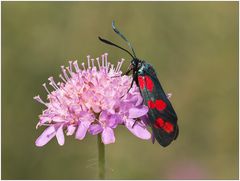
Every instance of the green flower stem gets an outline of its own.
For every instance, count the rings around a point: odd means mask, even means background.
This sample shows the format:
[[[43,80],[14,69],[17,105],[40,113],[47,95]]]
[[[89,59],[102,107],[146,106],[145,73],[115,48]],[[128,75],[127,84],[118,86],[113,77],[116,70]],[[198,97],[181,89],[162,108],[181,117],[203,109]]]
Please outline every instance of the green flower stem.
[[[101,134],[98,134],[98,159],[99,163],[98,161],[99,169],[99,179],[103,180],[104,178],[105,180],[105,149],[104,145],[101,140]]]

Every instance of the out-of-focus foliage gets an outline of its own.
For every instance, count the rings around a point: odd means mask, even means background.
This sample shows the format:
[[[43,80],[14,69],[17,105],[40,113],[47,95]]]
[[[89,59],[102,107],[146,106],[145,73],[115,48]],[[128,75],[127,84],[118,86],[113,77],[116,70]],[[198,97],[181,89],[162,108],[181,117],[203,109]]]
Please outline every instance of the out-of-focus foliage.
[[[37,148],[34,144],[35,139],[40,135],[43,129],[35,130],[38,116],[44,108],[33,100],[33,96],[39,94],[47,97],[42,85],[50,75],[57,77],[60,72],[60,65],[67,65],[67,60],[83,60],[89,54],[97,56],[105,52],[109,52],[111,60],[116,63],[122,56],[130,62],[130,57],[125,53],[117,49],[100,43],[96,36],[100,35],[127,48],[125,43],[111,30],[111,21],[115,20],[116,24],[132,43],[139,58],[144,59],[154,65],[165,91],[173,93],[171,100],[178,114],[180,131],[179,138],[168,147],[163,148],[156,144],[138,139],[122,127],[116,130],[116,144],[106,145],[107,179],[238,179],[238,2],[2,2],[2,8],[2,175],[2,179],[97,179],[97,138],[89,135],[82,141],[75,140],[74,137],[68,137],[64,146],[59,146],[55,139],[43,148]],[[124,67],[125,71],[129,63],[125,63]]]

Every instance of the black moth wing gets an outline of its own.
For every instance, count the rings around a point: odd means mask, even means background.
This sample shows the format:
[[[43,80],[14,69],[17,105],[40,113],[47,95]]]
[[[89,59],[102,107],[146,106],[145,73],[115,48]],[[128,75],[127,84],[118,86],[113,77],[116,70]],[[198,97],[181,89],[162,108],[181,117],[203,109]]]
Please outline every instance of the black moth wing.
[[[151,100],[151,101],[162,100],[166,103],[166,107],[165,109],[160,111],[154,108],[154,109],[149,108],[148,117],[153,133],[159,144],[165,147],[169,145],[173,140],[177,138],[178,134],[177,116],[171,104],[171,103],[165,93],[157,77],[156,73],[151,65],[144,62],[142,65],[142,67],[138,73],[138,76],[142,76],[144,85],[142,90],[140,86],[140,91],[144,99],[144,104],[148,106],[148,101]],[[162,129],[155,126],[155,123],[158,118],[160,118],[171,123],[173,126],[173,131],[169,133]],[[148,91],[146,84],[147,84],[146,80],[146,77],[150,78],[153,84],[153,88],[152,91]],[[139,86],[139,81],[138,84]]]

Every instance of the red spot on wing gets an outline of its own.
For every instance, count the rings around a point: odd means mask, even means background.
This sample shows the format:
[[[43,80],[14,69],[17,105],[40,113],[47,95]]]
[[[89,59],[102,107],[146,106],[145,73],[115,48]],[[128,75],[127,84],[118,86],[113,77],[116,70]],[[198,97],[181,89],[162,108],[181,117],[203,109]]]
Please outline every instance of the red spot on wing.
[[[160,111],[164,110],[167,106],[167,104],[162,100],[156,100],[155,105],[157,110],[158,109]]]
[[[167,122],[166,121],[163,128],[167,133],[171,133],[173,130],[173,125],[171,123]]]
[[[146,83],[146,87],[151,93],[154,85],[153,82],[149,76],[145,76]]]
[[[155,104],[152,100],[148,100],[148,106],[150,109],[154,109],[155,108]]]
[[[153,125],[157,128],[162,128],[164,125],[164,120],[160,118],[157,118],[156,122],[155,120],[155,125]]]
[[[144,89],[144,77],[142,76],[138,76],[138,81],[140,88],[140,89]]]
[[[174,131],[174,126],[169,122],[165,121],[161,118],[157,118],[154,125],[155,128],[161,128],[168,133],[170,133]]]

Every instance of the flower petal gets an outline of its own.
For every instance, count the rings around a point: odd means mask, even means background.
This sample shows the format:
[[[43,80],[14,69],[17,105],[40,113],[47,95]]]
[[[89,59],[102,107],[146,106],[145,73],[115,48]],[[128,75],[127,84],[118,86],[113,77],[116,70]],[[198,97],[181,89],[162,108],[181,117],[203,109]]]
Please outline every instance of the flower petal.
[[[150,122],[147,114],[145,115],[140,118],[143,123],[147,126],[150,126]]]
[[[110,116],[109,119],[106,120],[107,126],[112,128],[116,128],[118,124],[122,122],[122,120],[120,116],[116,114],[114,114]]]
[[[142,116],[146,114],[147,114],[148,110],[148,107],[146,106],[141,106],[141,108],[136,108],[134,107],[129,109],[129,116],[127,116],[131,119],[132,118],[137,118]]]
[[[96,118],[93,116],[94,115],[90,113],[85,111],[83,111],[82,110],[81,115],[79,119],[80,121],[85,122],[91,122]]]
[[[56,137],[59,145],[62,145],[60,146],[64,145],[65,140],[63,130],[63,123],[58,129],[56,133]]]
[[[56,134],[56,130],[54,125],[51,126],[45,129],[43,133],[39,136],[35,142],[35,145],[39,147],[41,147],[48,143]]]
[[[102,111],[99,116],[99,120],[104,120],[104,121],[108,119],[108,115],[107,111]]]
[[[120,105],[120,113],[124,113],[124,114],[129,112],[129,110],[133,107],[135,107],[132,103],[124,102],[121,104]]]
[[[99,113],[101,110],[101,108],[99,106],[95,105],[93,105],[92,108],[95,113]]]
[[[90,134],[95,135],[103,131],[103,127],[102,129],[101,125],[97,124],[92,124],[91,126],[90,124],[89,130],[88,130]]]
[[[60,123],[65,121],[62,117],[58,116],[56,116],[51,119],[55,122],[59,122]]]
[[[73,134],[76,129],[76,126],[70,125],[67,127],[67,134],[66,135],[68,136]]]
[[[138,106],[143,103],[143,99],[141,95],[139,94],[138,93],[137,98],[138,98],[136,104],[134,105]]]
[[[130,119],[129,118],[126,122],[125,126],[127,127],[130,132],[131,132],[136,136],[142,139],[149,139],[151,138],[151,134],[149,132],[146,128],[147,127],[144,127],[137,122],[135,124],[135,120]]]
[[[82,113],[82,108],[78,105],[77,104],[75,105],[76,104],[72,105],[68,108],[77,115],[80,115],[81,111]]]
[[[85,137],[85,136],[90,124],[92,123],[88,121],[83,121],[81,122],[80,123],[76,132],[76,134],[75,138],[81,140]]]
[[[51,122],[52,119],[49,117],[41,116],[40,119],[40,123],[43,124],[47,122]]]
[[[114,134],[113,129],[112,129],[108,127],[104,128],[104,129],[102,133],[102,141],[104,144],[108,144],[113,143],[115,142],[115,138]]]

